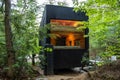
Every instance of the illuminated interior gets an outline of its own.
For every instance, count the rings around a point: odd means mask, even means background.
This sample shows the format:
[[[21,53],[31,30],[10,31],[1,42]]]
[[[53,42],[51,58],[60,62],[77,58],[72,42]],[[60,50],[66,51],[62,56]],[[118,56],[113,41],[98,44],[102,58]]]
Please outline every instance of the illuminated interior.
[[[55,35],[53,36],[55,37],[51,37],[51,44],[55,46],[56,47],[64,47],[71,48],[69,47],[75,48],[79,48],[84,49],[85,48],[85,44],[84,31],[81,31],[81,32],[76,29],[78,27],[83,26],[83,23],[79,21],[65,20],[61,20],[51,19],[50,24],[51,22],[51,34]]]

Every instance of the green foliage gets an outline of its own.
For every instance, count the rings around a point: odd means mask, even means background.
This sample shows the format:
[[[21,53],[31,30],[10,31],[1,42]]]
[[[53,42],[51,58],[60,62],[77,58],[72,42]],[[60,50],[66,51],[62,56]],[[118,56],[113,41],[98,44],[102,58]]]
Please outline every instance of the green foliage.
[[[15,66],[18,72],[15,73],[18,75],[22,74],[21,73],[25,74],[29,74],[31,71],[32,70],[28,62],[27,61],[27,57],[33,54],[38,54],[40,49],[39,46],[39,38],[38,40],[39,34],[39,27],[36,21],[38,6],[37,8],[37,3],[33,0],[25,0],[25,2],[21,1],[23,0],[18,0],[17,4],[15,4],[19,7],[17,9],[13,9],[12,12],[13,13],[12,16],[12,25],[13,37],[14,47],[16,54],[16,62]]]
[[[2,4],[0,4],[0,67],[6,66],[7,61],[6,63],[7,59],[6,61],[7,55],[5,55],[6,51],[6,47],[5,38],[5,33],[4,30],[5,32],[4,26],[4,21],[3,23],[4,19],[3,9],[4,11],[3,4],[4,2],[2,1],[0,1]]]
[[[29,75],[32,71],[31,65],[27,62],[27,57],[33,54],[39,54],[40,49],[39,44],[39,25],[37,21],[36,22],[36,18],[38,14],[39,9],[40,9],[38,5],[37,4],[36,0],[17,0],[17,3],[12,4],[11,17],[10,21],[11,19],[12,33],[13,33],[12,38],[15,54],[15,60],[16,60],[14,65],[13,66],[16,72],[15,71],[16,78],[19,78],[23,76]],[[0,3],[0,69],[2,69],[4,73],[7,69],[10,69],[7,66],[7,55],[6,48],[4,26],[4,10],[3,12],[4,8],[4,4],[3,7]]]
[[[86,12],[86,14],[89,18],[87,25],[84,26],[87,27],[88,27],[90,31],[89,35],[90,39],[90,45],[92,48],[90,49],[96,49],[98,54],[99,52],[100,54],[98,55],[102,55],[101,56],[108,59],[110,56],[118,54],[116,55],[119,55],[120,53],[120,35],[119,37],[120,33],[119,31],[120,29],[120,3],[119,5],[120,1],[118,0],[106,0],[108,1],[104,0],[87,0],[87,1],[79,3],[80,4],[75,4],[75,6],[74,10],[77,11],[82,10],[80,11]]]
[[[49,32],[48,31],[50,28],[51,24],[46,24],[46,26],[45,24],[43,28],[43,26],[39,28],[39,39],[44,42],[44,39],[49,36],[51,35],[47,33]]]

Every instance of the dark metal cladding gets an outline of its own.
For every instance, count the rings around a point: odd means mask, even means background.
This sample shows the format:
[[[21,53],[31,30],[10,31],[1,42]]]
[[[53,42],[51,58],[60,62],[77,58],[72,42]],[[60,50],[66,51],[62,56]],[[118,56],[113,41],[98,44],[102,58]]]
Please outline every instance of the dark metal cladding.
[[[79,12],[75,13],[73,9],[74,8],[68,7],[56,6],[50,5],[46,5],[46,9],[45,12],[46,10],[46,15],[47,21],[45,22],[49,23],[50,21],[50,19],[56,19],[69,20],[74,20],[83,21],[87,21],[88,19],[88,18],[85,14],[84,12]]]

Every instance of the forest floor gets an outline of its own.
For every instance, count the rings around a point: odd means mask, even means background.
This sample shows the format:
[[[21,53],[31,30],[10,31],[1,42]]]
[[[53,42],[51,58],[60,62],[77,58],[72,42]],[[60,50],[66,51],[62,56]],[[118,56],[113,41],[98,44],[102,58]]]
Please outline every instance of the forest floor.
[[[68,69],[60,70],[56,72],[55,71],[55,75],[44,76],[43,74],[42,78],[37,72],[38,76],[37,78],[37,76],[33,79],[31,80],[120,80],[120,60],[118,60],[111,63],[103,65],[105,66],[98,67],[94,70],[93,71],[89,70],[89,72],[80,72],[80,70],[81,69],[77,68],[73,70]],[[41,73],[41,72],[40,68],[36,67],[34,67],[34,70],[40,73]],[[28,80],[26,79],[20,79],[23,80]],[[0,79],[0,80],[4,80],[2,79]]]
[[[79,70],[75,71],[77,70],[72,71],[74,70],[65,70],[57,71],[59,72],[55,75],[46,76],[47,78],[47,80],[120,80],[120,60],[117,60],[117,61],[107,64],[99,68],[98,68],[94,71],[89,71],[89,73],[84,72],[80,73],[82,72],[79,72]]]
[[[71,70],[69,69],[64,70],[66,69],[62,70],[58,71],[59,72],[54,75],[45,76],[49,79],[47,80],[72,80],[81,76],[82,73],[81,73],[78,71]]]

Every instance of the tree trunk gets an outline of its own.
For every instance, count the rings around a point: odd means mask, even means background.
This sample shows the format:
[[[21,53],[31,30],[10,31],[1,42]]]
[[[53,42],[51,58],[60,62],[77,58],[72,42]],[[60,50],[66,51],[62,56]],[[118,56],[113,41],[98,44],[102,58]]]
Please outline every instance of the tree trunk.
[[[13,66],[15,62],[15,53],[13,49],[12,35],[11,26],[10,21],[11,7],[11,0],[5,0],[5,15],[4,19],[5,25],[5,32],[6,46],[7,53],[8,59],[7,57],[8,61],[8,69],[9,67],[7,74],[7,75],[9,79],[10,80],[14,80],[14,70]]]
[[[32,65],[35,66],[35,54],[32,54]]]

